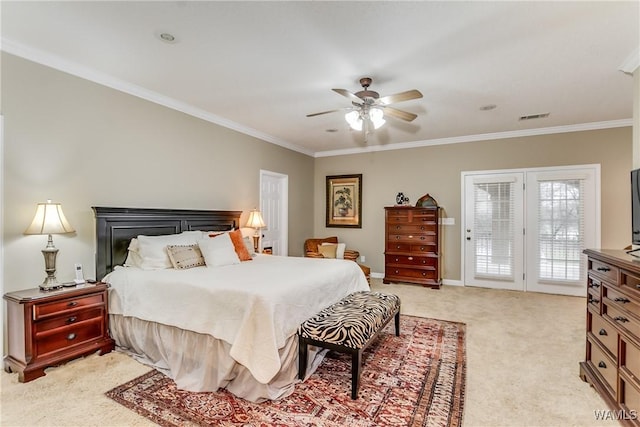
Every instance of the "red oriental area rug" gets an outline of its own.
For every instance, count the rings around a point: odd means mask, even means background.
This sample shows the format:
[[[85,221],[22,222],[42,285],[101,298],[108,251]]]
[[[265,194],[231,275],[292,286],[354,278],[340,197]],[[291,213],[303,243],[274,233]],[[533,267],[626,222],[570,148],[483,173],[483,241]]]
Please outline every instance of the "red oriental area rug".
[[[293,394],[280,400],[261,403],[248,402],[225,391],[198,393],[178,390],[172,380],[155,370],[107,392],[107,396],[156,423],[162,426],[293,426],[343,427],[422,426],[459,427],[462,423],[466,375],[465,324],[401,315],[401,337],[394,336],[392,321],[379,337],[364,353],[359,398],[351,400],[351,356],[330,352],[316,371],[305,383],[297,384]]]

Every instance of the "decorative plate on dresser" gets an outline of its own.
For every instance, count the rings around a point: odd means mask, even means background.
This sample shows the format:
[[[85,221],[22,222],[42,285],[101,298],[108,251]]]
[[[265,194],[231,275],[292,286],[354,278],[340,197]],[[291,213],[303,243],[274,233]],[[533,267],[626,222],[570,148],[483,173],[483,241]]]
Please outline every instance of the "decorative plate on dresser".
[[[420,284],[427,287],[439,288],[442,282],[440,274],[440,241],[439,206],[424,207],[394,206],[385,208],[385,275],[382,283],[401,282]]]
[[[631,426],[640,426],[640,260],[620,250],[593,250],[589,249],[584,251],[588,258],[588,283],[586,337],[586,352],[585,361],[580,363],[580,377],[591,384],[607,403],[621,423]]]

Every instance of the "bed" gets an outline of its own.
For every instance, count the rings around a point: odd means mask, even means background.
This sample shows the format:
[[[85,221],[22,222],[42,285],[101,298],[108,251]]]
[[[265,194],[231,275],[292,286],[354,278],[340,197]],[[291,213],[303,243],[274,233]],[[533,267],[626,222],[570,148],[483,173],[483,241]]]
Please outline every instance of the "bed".
[[[352,292],[369,289],[365,276],[356,263],[350,261],[252,254],[250,261],[215,266],[201,266],[185,269],[124,267],[131,241],[139,236],[158,236],[159,241],[172,234],[176,239],[201,233],[203,246],[209,242],[208,233],[220,233],[239,228],[240,211],[215,211],[94,207],[97,239],[96,277],[111,284],[109,295],[109,327],[118,349],[163,372],[174,380],[179,388],[192,391],[213,391],[223,388],[240,397],[256,402],[281,398],[293,392],[298,368],[297,327],[303,321]],[[316,369],[325,354],[318,349],[310,349],[312,356],[308,358],[307,377]]]

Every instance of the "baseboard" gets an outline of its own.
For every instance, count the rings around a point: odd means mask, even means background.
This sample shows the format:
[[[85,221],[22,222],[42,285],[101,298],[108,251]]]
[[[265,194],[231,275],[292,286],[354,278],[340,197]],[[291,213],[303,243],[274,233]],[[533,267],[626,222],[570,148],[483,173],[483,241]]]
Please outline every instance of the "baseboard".
[[[445,279],[442,280],[443,285],[456,286],[464,286],[464,285],[463,281],[459,280]],[[376,278],[380,279],[384,278],[384,273],[372,272],[371,271],[370,275],[372,278]]]

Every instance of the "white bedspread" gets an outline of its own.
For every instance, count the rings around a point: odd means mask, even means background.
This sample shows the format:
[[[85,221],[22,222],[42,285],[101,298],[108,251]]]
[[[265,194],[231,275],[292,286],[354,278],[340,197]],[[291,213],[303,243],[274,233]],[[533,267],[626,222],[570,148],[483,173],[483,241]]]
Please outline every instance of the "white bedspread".
[[[278,349],[284,346],[287,338],[296,333],[299,324],[319,311],[352,292],[369,289],[366,279],[358,265],[354,261],[259,255],[252,260],[240,264],[213,268],[199,267],[186,270],[169,269],[148,271],[130,267],[121,267],[106,276],[104,280],[111,284],[108,312],[164,324],[209,335],[227,342],[231,345],[230,354],[237,362],[245,366],[258,381],[266,384],[280,371],[281,365]]]

